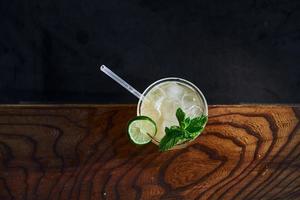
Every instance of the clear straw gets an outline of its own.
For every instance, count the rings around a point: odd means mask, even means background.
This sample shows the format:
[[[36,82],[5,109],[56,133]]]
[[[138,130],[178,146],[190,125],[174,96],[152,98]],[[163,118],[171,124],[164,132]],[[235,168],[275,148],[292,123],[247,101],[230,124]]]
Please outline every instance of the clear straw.
[[[103,72],[118,83],[138,98],[143,98],[143,95],[134,88],[120,77],[113,72],[107,67],[105,65],[101,65],[100,70]]]

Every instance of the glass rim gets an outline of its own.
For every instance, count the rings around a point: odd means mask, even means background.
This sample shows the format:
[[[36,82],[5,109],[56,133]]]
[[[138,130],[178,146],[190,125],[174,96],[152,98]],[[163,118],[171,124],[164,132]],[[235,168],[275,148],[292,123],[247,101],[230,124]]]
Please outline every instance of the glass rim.
[[[197,92],[203,102],[204,108],[203,114],[207,116],[208,116],[208,107],[206,99],[201,90],[195,85],[189,81],[186,80],[181,78],[175,77],[166,77],[168,78],[163,78],[156,81],[151,84],[144,90],[142,94],[142,98],[139,99],[137,107],[137,115],[140,116],[141,114],[141,108],[143,101],[144,98],[153,87],[164,82],[170,81],[174,81],[182,83],[191,87]],[[175,148],[177,147],[179,148],[187,143],[193,141],[191,140],[174,146]],[[151,138],[153,143],[157,144],[158,146],[159,142],[157,141],[152,137]],[[197,138],[196,136],[195,140]]]

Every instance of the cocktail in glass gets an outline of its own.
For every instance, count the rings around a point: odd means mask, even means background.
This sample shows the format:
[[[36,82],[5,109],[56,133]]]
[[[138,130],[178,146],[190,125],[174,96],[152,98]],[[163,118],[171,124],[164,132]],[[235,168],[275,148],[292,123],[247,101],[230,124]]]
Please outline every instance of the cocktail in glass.
[[[142,115],[151,117],[155,122],[157,126],[157,131],[156,135],[152,139],[152,143],[159,145],[160,140],[165,136],[165,127],[169,127],[175,125],[179,125],[175,115],[177,109],[180,108],[185,112],[187,116],[192,118],[197,117],[203,115],[208,116],[208,108],[206,100],[204,96],[200,90],[196,86],[190,82],[186,80],[179,78],[170,77],[158,80],[152,84],[143,92],[142,96],[139,100],[137,108],[137,115]],[[190,141],[177,144],[172,149],[180,148],[186,146],[187,143],[192,142]]]
[[[139,99],[137,110],[137,117],[129,121],[128,126],[128,133],[132,142],[139,145],[146,144],[151,141],[159,146],[161,151],[183,147],[188,143],[195,139],[199,135],[206,125],[208,113],[208,108],[206,100],[203,94],[195,85],[188,81],[180,78],[171,77],[158,80],[149,86],[142,94],[120,77],[104,65],[100,65],[100,70],[102,71]]]

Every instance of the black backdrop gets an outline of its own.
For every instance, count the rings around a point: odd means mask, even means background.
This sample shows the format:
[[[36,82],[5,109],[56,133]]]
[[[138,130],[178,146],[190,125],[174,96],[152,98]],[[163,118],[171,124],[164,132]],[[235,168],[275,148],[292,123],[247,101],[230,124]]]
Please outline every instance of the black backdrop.
[[[99,71],[98,64],[105,64],[141,91],[157,79],[170,76],[178,76],[194,82],[205,94],[209,104],[224,103],[300,103],[300,0],[254,0],[250,1],[232,0],[194,0],[184,1],[166,0],[162,1],[148,0],[112,0],[108,1],[94,0],[87,1],[79,0],[32,0],[28,1],[14,0],[7,1],[1,0],[0,7],[0,103],[37,102],[123,103],[128,102],[136,102],[135,98]]]

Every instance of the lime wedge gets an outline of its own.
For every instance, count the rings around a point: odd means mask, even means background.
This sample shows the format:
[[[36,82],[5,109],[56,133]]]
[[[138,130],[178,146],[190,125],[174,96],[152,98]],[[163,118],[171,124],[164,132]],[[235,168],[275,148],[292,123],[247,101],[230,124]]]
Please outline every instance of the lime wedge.
[[[151,137],[155,136],[157,129],[155,122],[150,118],[146,116],[138,116],[128,122],[128,133],[129,137],[133,143],[140,145],[146,144],[150,142],[152,139]]]

